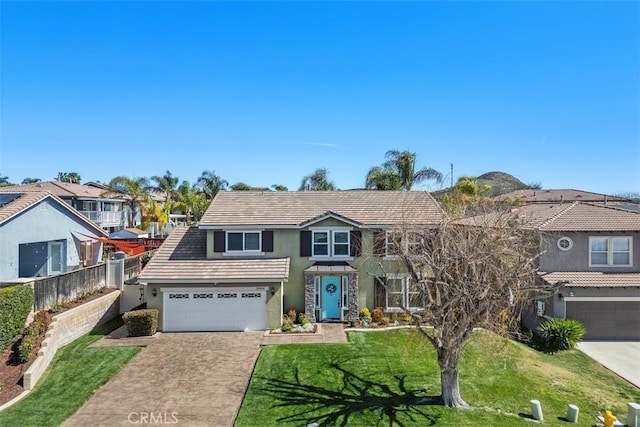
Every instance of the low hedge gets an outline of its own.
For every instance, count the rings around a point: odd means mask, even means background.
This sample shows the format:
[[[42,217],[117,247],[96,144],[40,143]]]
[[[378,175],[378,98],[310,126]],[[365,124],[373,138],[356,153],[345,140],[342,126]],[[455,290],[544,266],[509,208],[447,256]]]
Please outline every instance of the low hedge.
[[[141,336],[150,336],[156,333],[158,322],[158,310],[154,309],[144,309],[142,310],[131,311],[124,314],[123,319],[130,337]]]
[[[0,288],[0,352],[3,351],[12,344],[23,330],[28,316],[32,309],[34,302],[34,292],[30,285],[17,285],[9,287]]]
[[[35,314],[34,320],[24,331],[22,339],[18,348],[18,358],[21,363],[24,363],[30,360],[31,356],[38,341],[39,336],[47,330],[49,322],[45,311],[41,311]]]

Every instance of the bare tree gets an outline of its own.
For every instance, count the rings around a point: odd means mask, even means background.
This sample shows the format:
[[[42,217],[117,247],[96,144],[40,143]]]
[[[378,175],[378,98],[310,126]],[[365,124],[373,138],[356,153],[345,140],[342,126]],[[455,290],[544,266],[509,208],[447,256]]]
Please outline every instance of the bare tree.
[[[541,250],[540,237],[534,230],[523,226],[523,221],[510,211],[493,212],[459,220],[443,218],[441,222],[429,227],[398,227],[394,232],[394,250],[398,256],[397,263],[378,263],[387,276],[402,273],[408,275],[409,290],[404,309],[412,313],[422,334],[434,347],[437,353],[441,377],[441,403],[450,407],[469,407],[459,393],[459,362],[462,350],[476,328],[483,328],[509,337],[518,330],[521,309],[531,296],[554,291],[537,279],[536,271]],[[424,307],[424,310],[409,310],[408,307]]]

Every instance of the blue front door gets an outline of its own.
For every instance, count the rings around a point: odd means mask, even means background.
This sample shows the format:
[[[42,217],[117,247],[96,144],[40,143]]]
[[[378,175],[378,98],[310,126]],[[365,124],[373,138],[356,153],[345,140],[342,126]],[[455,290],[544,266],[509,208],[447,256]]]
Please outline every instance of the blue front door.
[[[321,281],[322,295],[322,319],[340,319],[340,310],[341,312],[340,301],[341,290],[340,283],[340,277],[336,276],[323,276]]]

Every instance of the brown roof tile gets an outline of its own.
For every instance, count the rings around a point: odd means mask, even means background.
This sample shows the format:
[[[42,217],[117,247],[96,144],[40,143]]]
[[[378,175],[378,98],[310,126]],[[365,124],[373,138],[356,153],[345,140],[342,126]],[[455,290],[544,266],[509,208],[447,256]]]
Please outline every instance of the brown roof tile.
[[[526,203],[564,203],[577,201],[586,202],[624,201],[630,200],[620,197],[585,191],[572,189],[525,189],[523,190],[518,190],[497,196],[494,199],[498,201],[507,200],[519,200]]]
[[[249,259],[206,259],[206,230],[190,227],[178,227],[170,234],[144,269],[139,277],[140,282],[153,283],[202,283],[213,284],[219,281],[226,283],[272,282],[287,281],[289,274],[289,258],[283,258],[267,259],[263,258]]]
[[[594,272],[554,272],[552,273],[540,273],[540,276],[547,282],[551,284],[555,284],[559,282],[568,282],[564,287],[640,287],[640,272],[630,273],[616,273]]]
[[[234,225],[271,225],[297,227],[310,220],[331,213],[365,226],[411,224],[429,224],[437,222],[442,218],[442,210],[428,193],[416,191],[409,192],[395,191],[334,191],[266,192],[244,191],[242,192],[220,192],[214,199],[200,222],[200,226],[211,227]]]
[[[640,231],[640,213],[611,207],[588,203],[575,202],[571,204],[532,204],[517,208],[514,212],[520,215],[529,226],[545,231],[600,231],[604,232],[617,231]]]
[[[105,193],[105,190],[94,186],[56,181],[45,181],[42,182],[1,187],[0,191],[5,192],[22,192],[20,193],[46,191],[61,198],[72,198],[105,199],[123,199],[128,197],[118,193]]]

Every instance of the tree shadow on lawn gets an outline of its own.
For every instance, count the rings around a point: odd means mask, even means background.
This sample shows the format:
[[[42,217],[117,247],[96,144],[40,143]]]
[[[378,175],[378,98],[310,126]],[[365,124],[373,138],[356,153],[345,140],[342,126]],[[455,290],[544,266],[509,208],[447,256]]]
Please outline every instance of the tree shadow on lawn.
[[[348,425],[350,415],[370,413],[377,415],[379,422],[390,425],[405,426],[404,422],[410,421],[410,425],[435,425],[438,417],[424,411],[427,405],[442,405],[440,396],[427,396],[424,389],[407,389],[405,385],[405,376],[393,376],[397,384],[387,384],[370,381],[350,372],[335,362],[328,365],[342,374],[342,385],[336,389],[309,384],[303,384],[300,380],[297,367],[295,371],[295,382],[269,378],[262,378],[268,383],[262,391],[281,402],[272,406],[273,408],[300,407],[301,411],[278,419],[279,422],[302,422],[306,423],[316,422],[321,425]]]

